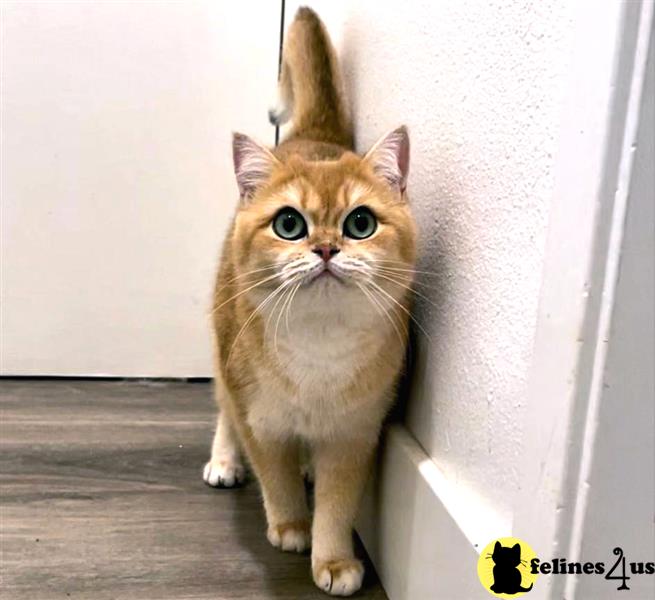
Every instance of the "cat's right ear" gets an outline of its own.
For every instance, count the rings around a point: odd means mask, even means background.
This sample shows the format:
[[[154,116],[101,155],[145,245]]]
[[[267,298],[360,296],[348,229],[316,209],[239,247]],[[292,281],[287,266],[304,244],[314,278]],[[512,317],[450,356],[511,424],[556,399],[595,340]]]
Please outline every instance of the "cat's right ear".
[[[233,137],[233,156],[234,170],[240,194],[242,201],[251,198],[259,187],[268,181],[274,168],[279,162],[268,149],[262,146],[246,135],[234,132]]]
[[[502,547],[499,541],[496,541],[494,548],[494,552],[495,552],[499,551]]]

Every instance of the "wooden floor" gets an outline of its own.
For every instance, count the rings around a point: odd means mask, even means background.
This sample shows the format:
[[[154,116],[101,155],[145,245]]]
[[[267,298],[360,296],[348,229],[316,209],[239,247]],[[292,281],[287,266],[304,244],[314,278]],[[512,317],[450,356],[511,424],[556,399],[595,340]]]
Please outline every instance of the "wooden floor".
[[[208,456],[214,411],[209,384],[183,383],[0,380],[1,436],[1,599],[55,600],[60,598],[111,599],[290,599],[328,598],[311,584],[309,556],[283,553],[268,545],[258,488],[252,481],[241,489],[215,490],[204,485],[200,471]],[[385,595],[368,564],[369,575],[359,598],[384,599]]]

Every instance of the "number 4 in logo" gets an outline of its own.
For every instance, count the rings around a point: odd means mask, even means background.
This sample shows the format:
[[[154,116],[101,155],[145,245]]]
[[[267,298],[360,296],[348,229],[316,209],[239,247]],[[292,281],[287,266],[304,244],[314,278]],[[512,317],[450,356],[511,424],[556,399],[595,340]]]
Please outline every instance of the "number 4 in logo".
[[[619,547],[615,547],[612,553],[618,556],[616,561],[610,570],[605,576],[605,579],[610,580],[619,580],[623,583],[616,589],[618,591],[631,589],[627,586],[626,581],[631,578],[626,575],[625,560],[623,550]],[[621,575],[613,575],[620,563],[621,567]]]

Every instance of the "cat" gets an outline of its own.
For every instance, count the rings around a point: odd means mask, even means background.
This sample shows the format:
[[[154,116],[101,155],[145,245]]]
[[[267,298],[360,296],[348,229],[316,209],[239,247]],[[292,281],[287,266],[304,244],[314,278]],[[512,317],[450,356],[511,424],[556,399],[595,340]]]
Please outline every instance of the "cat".
[[[233,135],[233,163],[241,201],[224,244],[214,295],[213,318],[216,347],[215,396],[220,409],[210,459],[204,469],[203,478],[210,486],[230,487],[244,481],[243,453],[261,485],[269,542],[282,550],[301,552],[311,546],[312,575],[316,586],[333,595],[350,595],[360,588],[365,569],[353,553],[352,529],[362,491],[376,448],[382,421],[391,405],[404,360],[416,250],[415,226],[406,193],[409,164],[409,136],[404,126],[385,134],[363,157],[353,152],[353,132],[334,51],[323,23],[311,9],[301,7],[290,26],[284,45],[277,106],[269,114],[275,123],[291,120],[290,132],[278,146],[269,150],[242,133]],[[298,458],[301,444],[309,448],[314,475],[314,515],[310,515]]]
[[[494,584],[489,588],[495,593],[514,594],[531,591],[532,584],[526,588],[521,587],[522,575],[517,567],[521,562],[521,549],[518,543],[511,547],[504,547],[496,540],[492,556],[495,565],[493,568]]]

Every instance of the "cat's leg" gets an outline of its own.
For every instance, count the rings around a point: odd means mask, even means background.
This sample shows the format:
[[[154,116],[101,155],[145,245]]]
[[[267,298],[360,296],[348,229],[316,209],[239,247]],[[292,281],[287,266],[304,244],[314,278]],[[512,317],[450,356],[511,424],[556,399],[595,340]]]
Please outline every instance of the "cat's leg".
[[[361,587],[364,571],[362,563],[354,557],[352,531],[359,503],[368,474],[377,439],[323,442],[314,445],[315,489],[315,506],[312,530],[312,572],[316,585],[330,594],[345,596],[352,594]]]
[[[294,440],[256,438],[248,426],[244,425],[242,433],[242,441],[249,460],[261,486],[267,521],[267,537],[272,545],[286,551],[302,552],[311,545],[310,518],[303,479],[300,472],[299,443]]]
[[[212,487],[232,487],[242,482],[245,478],[245,470],[235,430],[228,413],[221,407],[218,415],[216,429],[213,441],[210,460],[205,466],[203,472],[203,480]],[[217,403],[222,404],[225,399],[226,391],[218,376],[215,383],[215,392]]]

